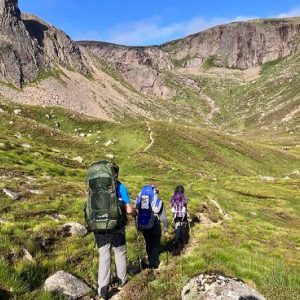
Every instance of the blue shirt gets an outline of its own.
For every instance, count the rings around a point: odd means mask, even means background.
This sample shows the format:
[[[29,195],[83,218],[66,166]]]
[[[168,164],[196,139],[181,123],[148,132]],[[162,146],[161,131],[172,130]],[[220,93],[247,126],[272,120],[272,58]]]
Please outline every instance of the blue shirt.
[[[127,188],[120,182],[118,182],[117,187],[117,194],[118,198],[120,198],[124,204],[130,204],[130,197],[129,197]]]

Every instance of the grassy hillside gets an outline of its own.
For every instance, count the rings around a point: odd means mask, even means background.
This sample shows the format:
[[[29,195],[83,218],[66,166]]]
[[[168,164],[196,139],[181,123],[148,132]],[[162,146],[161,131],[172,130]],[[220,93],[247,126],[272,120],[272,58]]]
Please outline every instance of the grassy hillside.
[[[256,75],[251,74],[257,70],[243,71],[236,69],[227,69],[214,67],[210,60],[200,68],[181,68],[164,73],[166,86],[177,92],[175,96],[169,100],[161,101],[161,105],[168,107],[171,117],[182,122],[201,124],[207,123],[206,117],[211,110],[207,97],[211,99],[219,109],[219,112],[214,113],[213,117],[209,123],[225,131],[234,132],[247,132],[260,129],[264,130],[283,131],[294,136],[299,131],[300,113],[300,102],[299,93],[300,79],[298,70],[300,66],[300,56],[299,52],[287,57],[265,63],[257,67],[261,71]]]
[[[192,231],[190,243],[182,257],[172,257],[165,252],[160,255],[165,265],[155,274],[144,273],[133,276],[125,291],[126,299],[136,299],[136,292],[140,299],[180,299],[180,290],[188,278],[205,270],[218,270],[240,278],[260,291],[269,299],[299,299],[300,245],[300,208],[299,204],[300,170],[299,160],[300,156],[299,139],[293,135],[269,132],[277,138],[268,139],[266,131],[250,135],[234,136],[207,129],[158,121],[149,122],[155,141],[148,151],[143,152],[150,142],[148,128],[144,122],[133,120],[120,123],[112,123],[91,119],[85,116],[55,108],[15,106],[3,102],[0,107],[4,112],[0,113],[0,218],[5,221],[0,227],[0,296],[13,299],[58,299],[60,297],[43,292],[42,287],[46,277],[62,269],[82,278],[92,286],[96,286],[97,270],[97,258],[93,258],[93,237],[89,235],[83,238],[66,237],[57,228],[70,220],[84,224],[83,209],[86,193],[84,178],[89,163],[113,154],[121,168],[120,178],[128,187],[133,200],[144,183],[154,183],[159,186],[162,198],[167,203],[176,185],[180,183],[185,184],[190,202],[190,213],[196,221],[200,213],[204,213],[212,222],[210,226],[195,222]],[[138,262],[137,247],[132,219],[127,230],[129,263],[134,265]],[[33,256],[34,262],[24,261],[19,255],[25,247]],[[20,200],[11,200],[3,191],[4,187],[20,195]],[[231,217],[219,223],[222,218],[218,205]],[[56,214],[62,214],[66,217],[57,221],[50,217]],[[165,246],[171,242],[172,228],[170,234],[163,242]],[[18,116],[13,113],[16,108],[22,109]],[[291,147],[287,151],[282,148],[287,144]],[[138,290],[147,281],[148,287]],[[82,162],[74,157],[82,157]]]

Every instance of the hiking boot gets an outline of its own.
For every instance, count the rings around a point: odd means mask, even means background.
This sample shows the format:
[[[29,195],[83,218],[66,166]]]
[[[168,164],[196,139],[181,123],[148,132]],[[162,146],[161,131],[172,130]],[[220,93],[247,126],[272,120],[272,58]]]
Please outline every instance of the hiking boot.
[[[122,284],[120,279],[118,279],[118,283],[117,288],[120,292],[128,282],[128,280],[127,280]]]
[[[104,300],[102,299],[107,300],[109,297],[109,286],[105,286],[101,288],[100,295],[99,299]]]

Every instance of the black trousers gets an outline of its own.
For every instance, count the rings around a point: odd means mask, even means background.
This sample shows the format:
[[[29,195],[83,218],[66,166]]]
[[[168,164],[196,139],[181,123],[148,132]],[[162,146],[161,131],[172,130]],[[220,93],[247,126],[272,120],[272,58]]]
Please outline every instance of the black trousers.
[[[174,243],[174,247],[176,248],[181,244],[182,246],[186,244],[188,242],[189,236],[189,229],[188,222],[186,219],[182,220],[178,218],[177,220],[177,217],[174,221],[175,225],[175,230]]]
[[[157,268],[159,264],[160,243],[161,239],[161,227],[160,223],[156,223],[152,229],[142,231],[145,240],[146,246],[146,250],[148,258],[149,264],[149,268]]]

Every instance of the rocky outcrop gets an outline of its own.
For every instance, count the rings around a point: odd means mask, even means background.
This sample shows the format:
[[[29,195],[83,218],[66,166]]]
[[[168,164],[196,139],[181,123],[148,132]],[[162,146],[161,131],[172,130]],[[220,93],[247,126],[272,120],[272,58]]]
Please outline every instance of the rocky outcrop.
[[[129,47],[100,42],[89,42],[85,41],[79,42],[76,44],[84,47],[94,54],[100,59],[108,63],[115,68],[140,92],[144,94],[161,98],[169,98],[175,95],[176,91],[172,90],[166,82],[165,72],[173,70],[177,68],[199,68],[209,60],[210,64],[214,66],[241,69],[246,69],[270,61],[290,55],[300,49],[300,19],[281,19],[259,20],[244,22],[237,22],[225,25],[218,26],[196,34],[192,35],[180,40],[173,41],[160,46],[142,47]]]
[[[170,98],[176,94],[171,89],[166,86],[164,78],[163,70],[171,70],[173,66],[168,57],[168,54],[157,47],[129,47],[107,43],[83,41],[81,42],[76,42],[76,44],[86,48],[96,56],[100,60],[105,63],[107,63],[123,75],[125,80],[129,81],[132,86],[139,92],[148,95],[163,98]]]
[[[17,0],[0,0],[0,21],[1,25],[0,30],[0,80],[14,85],[20,87],[26,83],[34,80],[43,69],[54,68],[57,64],[61,64],[65,66],[72,67],[82,72],[88,72],[82,61],[80,50],[71,40],[67,35],[48,24],[35,17],[28,15],[22,15],[19,9]]]
[[[199,275],[191,279],[183,289],[182,292],[182,299],[185,300],[251,300],[265,300],[265,297],[260,294],[256,291],[248,286],[240,280],[236,278],[232,278],[220,273],[212,272],[206,272]]]
[[[21,14],[22,20],[31,38],[37,42],[39,46],[43,56],[44,60],[48,60],[48,64],[55,66],[55,64],[59,64],[66,67],[71,68],[82,73],[86,74],[88,67],[84,65],[83,59],[83,55],[78,46],[75,45],[68,35],[67,35],[62,31],[47,23],[41,19],[37,17],[30,14]]]
[[[200,33],[192,35],[184,39],[162,45],[162,50],[166,52],[183,67],[200,67],[206,59],[211,58],[214,65],[232,68],[245,69],[270,61],[290,55],[300,49],[300,20],[295,18],[293,19],[275,19],[257,20],[246,22],[237,22],[212,28]]]

